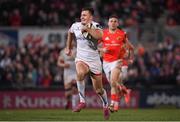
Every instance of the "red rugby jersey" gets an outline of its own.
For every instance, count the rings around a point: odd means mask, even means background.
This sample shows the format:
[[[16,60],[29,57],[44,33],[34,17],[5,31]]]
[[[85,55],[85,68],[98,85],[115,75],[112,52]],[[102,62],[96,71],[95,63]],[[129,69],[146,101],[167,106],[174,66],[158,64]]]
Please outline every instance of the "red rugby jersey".
[[[103,44],[103,48],[107,48],[108,51],[107,52],[103,54],[103,59],[104,61],[111,62],[119,59],[123,59],[124,58],[125,50],[123,46],[123,45],[125,42],[126,34],[123,30],[117,29],[114,33],[110,33],[108,29],[104,29],[106,30],[103,30],[103,35],[102,40]]]

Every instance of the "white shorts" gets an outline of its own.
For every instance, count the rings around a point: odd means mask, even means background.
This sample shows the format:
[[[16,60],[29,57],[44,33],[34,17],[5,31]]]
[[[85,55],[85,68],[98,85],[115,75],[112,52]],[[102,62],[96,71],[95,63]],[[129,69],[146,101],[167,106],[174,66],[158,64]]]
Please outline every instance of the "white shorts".
[[[128,72],[128,66],[126,65],[122,66],[121,69],[120,78],[123,80],[127,78]]]
[[[64,79],[64,84],[69,84],[70,83],[74,80],[76,80],[76,71],[75,70],[71,70],[73,71],[64,72],[64,77],[63,75]]]
[[[97,75],[102,73],[102,67],[100,59],[99,60],[91,61],[87,61],[77,58],[75,59],[75,63],[79,62],[83,62],[84,63],[89,67],[90,71],[91,73],[92,71],[92,73]]]
[[[70,83],[74,80],[76,80],[76,74],[73,74],[69,75],[64,75],[64,84],[66,84]]]
[[[107,80],[110,81],[110,79],[111,71],[115,68],[117,68],[118,64],[119,66],[120,60],[115,60],[117,61],[109,62],[103,61],[103,69],[105,73]],[[121,78],[127,75],[128,66],[123,66],[119,69],[121,70],[120,76]]]

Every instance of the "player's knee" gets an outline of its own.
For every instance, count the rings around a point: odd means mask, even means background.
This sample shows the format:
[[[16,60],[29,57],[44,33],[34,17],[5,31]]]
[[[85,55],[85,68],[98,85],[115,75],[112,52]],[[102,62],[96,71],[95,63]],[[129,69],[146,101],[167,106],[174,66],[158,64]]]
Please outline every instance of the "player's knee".
[[[84,80],[85,76],[85,73],[81,71],[77,72],[77,80],[80,81]]]

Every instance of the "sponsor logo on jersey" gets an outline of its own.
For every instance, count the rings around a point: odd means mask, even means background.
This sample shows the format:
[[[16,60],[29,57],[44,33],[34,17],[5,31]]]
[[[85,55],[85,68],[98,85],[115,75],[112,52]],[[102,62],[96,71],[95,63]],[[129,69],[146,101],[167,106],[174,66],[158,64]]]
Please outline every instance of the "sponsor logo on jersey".
[[[106,37],[105,40],[110,40],[110,38],[108,37]]]

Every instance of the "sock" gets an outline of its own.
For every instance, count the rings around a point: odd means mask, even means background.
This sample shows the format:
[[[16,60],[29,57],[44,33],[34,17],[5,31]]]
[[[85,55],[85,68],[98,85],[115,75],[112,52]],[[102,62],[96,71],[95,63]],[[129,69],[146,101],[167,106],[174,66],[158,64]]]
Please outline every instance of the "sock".
[[[108,105],[107,95],[106,90],[103,89],[103,94],[101,96],[99,93],[99,96],[103,103],[103,107],[107,107]]]
[[[115,102],[116,100],[119,104],[120,99],[120,95],[118,94],[116,94],[116,97]]]
[[[111,100],[114,101],[116,100],[116,94],[111,94]]]
[[[112,106],[114,111],[118,111],[119,109],[119,95],[117,94],[111,94],[111,106]]]
[[[72,108],[75,108],[78,104],[79,97],[78,94],[73,94],[72,97]]]
[[[77,81],[77,85],[78,91],[79,92],[80,102],[86,103],[85,102],[85,82],[83,81]]]
[[[114,110],[116,110],[116,112],[119,108],[119,102],[115,101],[114,106]]]
[[[115,95],[114,110],[118,110],[119,108],[119,104],[120,98],[118,94]]]
[[[111,94],[111,105],[114,105],[116,98],[116,94]]]

